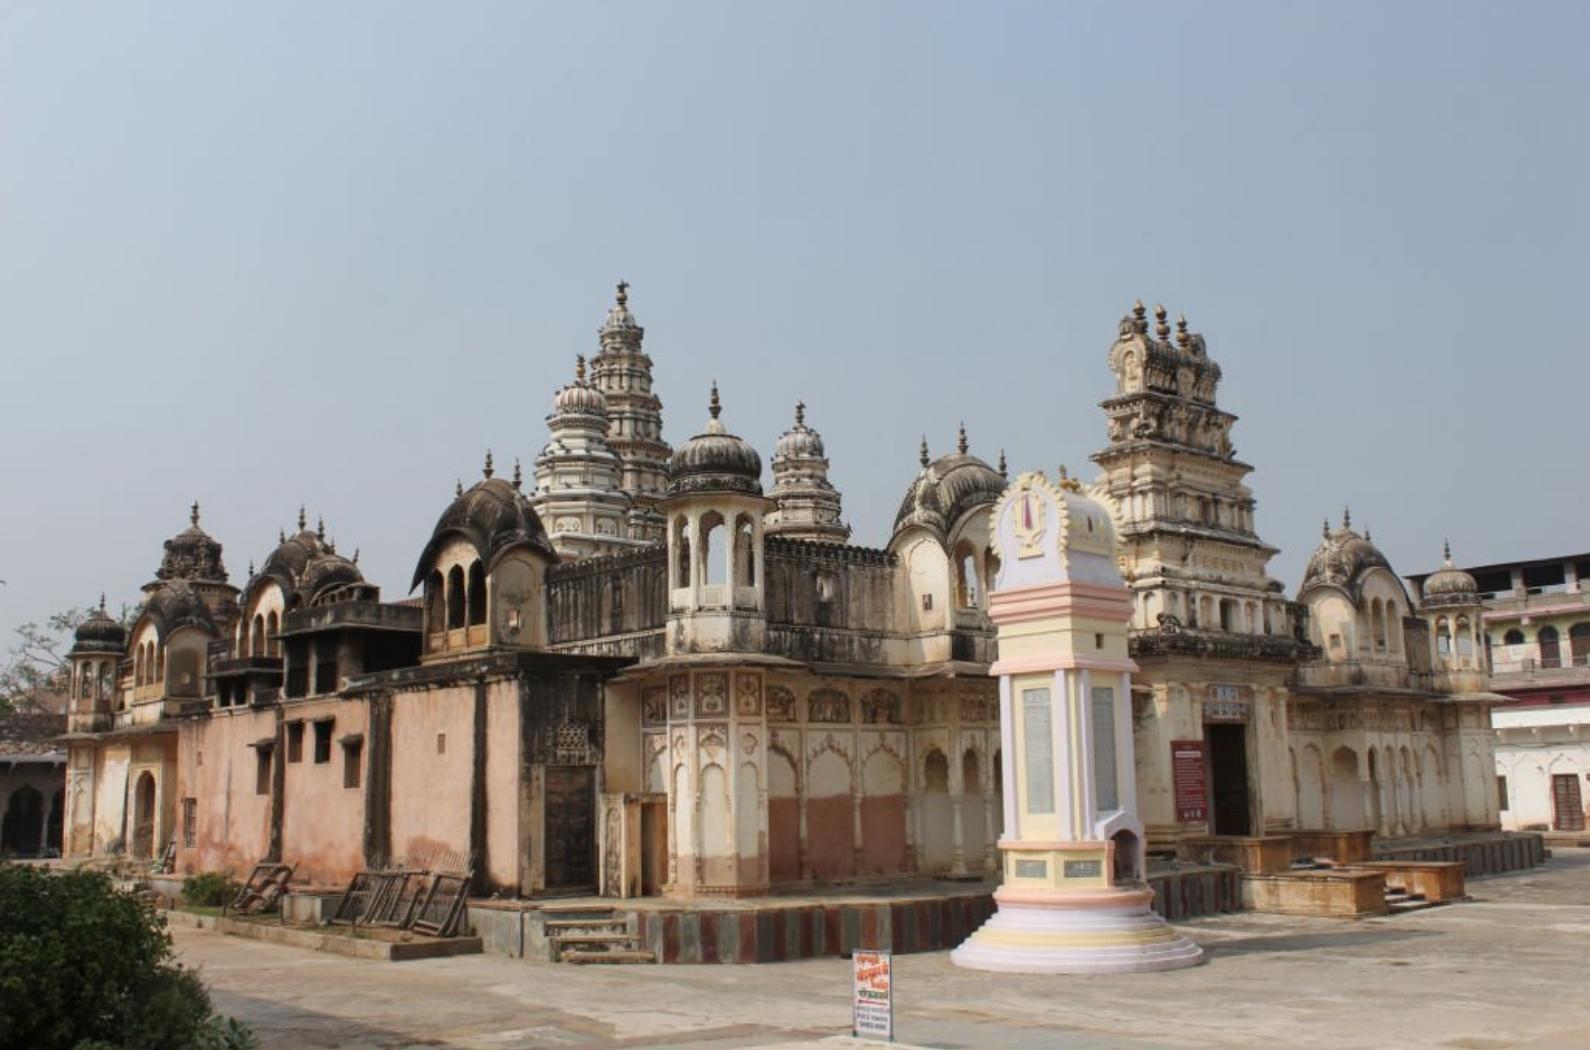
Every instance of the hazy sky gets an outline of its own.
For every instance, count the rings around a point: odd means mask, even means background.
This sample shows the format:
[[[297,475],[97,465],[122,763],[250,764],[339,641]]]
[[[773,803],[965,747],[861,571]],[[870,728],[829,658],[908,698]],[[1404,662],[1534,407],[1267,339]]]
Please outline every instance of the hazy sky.
[[[976,454],[1093,477],[1116,322],[1135,297],[1185,313],[1225,372],[1219,403],[1240,416],[1233,438],[1257,496],[1259,534],[1283,550],[1271,568],[1293,591],[1324,516],[1351,507],[1402,573],[1433,567],[1445,534],[1466,562],[1585,550],[1590,194],[1590,4],[840,4],[206,3],[0,3],[0,631],[67,605],[134,599],[197,497],[237,584],[305,502],[391,599],[400,598],[435,519],[491,447],[502,469],[541,450],[551,394],[590,351],[617,278],[629,279],[674,444],[699,430],[712,377],[722,385],[725,423],[769,454],[798,397],[823,435],[858,543],[881,546],[915,466],[920,434],[943,453],[964,418]]]

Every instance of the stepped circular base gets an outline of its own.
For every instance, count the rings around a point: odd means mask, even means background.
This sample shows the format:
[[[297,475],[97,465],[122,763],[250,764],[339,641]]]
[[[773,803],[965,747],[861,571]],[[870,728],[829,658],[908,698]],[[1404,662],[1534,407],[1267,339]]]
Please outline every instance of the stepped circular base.
[[[955,966],[999,972],[1080,974],[1146,972],[1178,969],[1197,965],[1203,961],[1203,951],[1146,906],[1147,894],[1124,892],[1111,902],[1109,891],[1082,895],[1086,901],[1065,902],[1062,897],[1042,904],[1028,903],[1034,896],[1022,894],[1023,904],[1001,900],[995,914],[950,956]]]

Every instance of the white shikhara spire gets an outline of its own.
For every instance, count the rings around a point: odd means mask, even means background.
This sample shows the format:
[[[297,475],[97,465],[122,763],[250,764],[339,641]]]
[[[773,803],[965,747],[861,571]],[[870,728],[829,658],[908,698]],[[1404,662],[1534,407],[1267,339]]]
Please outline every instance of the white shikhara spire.
[[[769,494],[777,507],[766,516],[766,535],[819,542],[846,543],[852,530],[841,518],[842,498],[828,478],[829,464],[820,435],[805,423],[805,403],[796,402],[794,424],[778,440],[771,463],[774,484]]]

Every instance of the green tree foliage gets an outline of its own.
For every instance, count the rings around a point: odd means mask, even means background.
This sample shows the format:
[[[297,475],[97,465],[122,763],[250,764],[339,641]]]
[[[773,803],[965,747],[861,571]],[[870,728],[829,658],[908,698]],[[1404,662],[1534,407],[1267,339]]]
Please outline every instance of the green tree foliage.
[[[77,871],[53,874],[40,867],[0,863],[0,1047],[50,1050],[244,1050],[257,1044],[246,1026],[214,1016],[207,992],[195,972],[173,962],[171,941],[163,918],[144,902],[114,889],[104,874]]]

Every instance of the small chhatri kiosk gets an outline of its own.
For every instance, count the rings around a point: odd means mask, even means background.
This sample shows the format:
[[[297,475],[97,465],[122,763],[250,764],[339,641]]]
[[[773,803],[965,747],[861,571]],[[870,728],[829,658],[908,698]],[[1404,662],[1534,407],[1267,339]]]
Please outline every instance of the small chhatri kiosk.
[[[1004,785],[1003,885],[995,894],[998,911],[951,956],[957,965],[976,969],[1036,973],[1134,972],[1188,967],[1202,961],[1202,950],[1151,910],[1153,892],[1145,880],[1143,828],[1136,815],[1130,677],[1136,667],[1127,654],[1127,626],[1132,614],[1132,597],[1117,571],[1112,523],[1106,507],[1086,497],[1062,469],[1058,485],[1036,472],[1020,475],[994,508],[993,525],[1000,565],[987,612],[998,628],[999,660],[990,670],[999,680]]]

